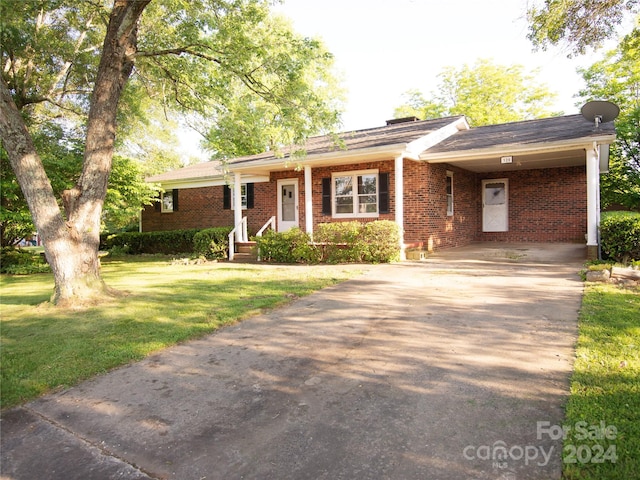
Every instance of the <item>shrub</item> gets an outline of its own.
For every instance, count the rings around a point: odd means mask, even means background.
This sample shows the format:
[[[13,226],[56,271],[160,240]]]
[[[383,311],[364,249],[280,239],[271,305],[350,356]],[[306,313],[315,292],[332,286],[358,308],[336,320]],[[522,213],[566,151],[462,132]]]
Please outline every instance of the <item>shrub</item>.
[[[194,253],[199,256],[202,256],[208,259],[222,259],[228,257],[229,243],[228,237],[233,227],[216,227],[202,230],[195,234],[193,238],[194,246]]]
[[[602,217],[600,228],[602,252],[604,257],[610,259],[626,264],[633,260],[640,260],[640,213],[630,212],[606,212]]]
[[[114,249],[119,252],[126,252],[133,255],[144,254],[171,254],[194,253],[194,236],[201,230],[195,229],[188,229],[186,230],[160,231],[154,232],[126,232],[108,235],[104,236],[101,243],[101,248],[110,251]]]
[[[261,237],[255,238],[261,259],[268,262],[287,263],[318,263],[320,260],[320,252],[318,248],[310,243],[310,236],[298,228],[293,228],[285,232],[278,233],[271,230],[267,232]]]
[[[38,273],[51,272],[50,267],[47,263],[43,255],[36,251],[20,250],[13,248],[5,248],[1,250],[0,269],[0,273],[23,275]]]
[[[396,222],[386,221],[375,221],[366,223],[351,222],[328,223],[319,225],[314,236],[316,241],[321,243],[323,248],[323,260],[329,263],[358,262],[386,263],[398,260],[400,256],[399,239],[399,230]]]

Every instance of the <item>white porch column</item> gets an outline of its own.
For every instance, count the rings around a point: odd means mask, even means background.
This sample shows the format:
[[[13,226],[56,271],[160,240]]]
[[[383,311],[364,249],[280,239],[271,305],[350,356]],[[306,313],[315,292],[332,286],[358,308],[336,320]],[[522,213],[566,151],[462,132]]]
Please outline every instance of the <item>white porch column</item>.
[[[403,169],[403,156],[399,156],[395,158],[395,221],[399,227],[400,239],[401,259],[405,261],[404,234],[404,192]]]
[[[312,172],[310,166],[306,165],[304,168],[304,175],[305,197],[305,230],[308,235],[313,236],[313,213],[312,190]]]
[[[598,233],[600,216],[599,207],[599,195],[600,187],[599,168],[598,147],[594,142],[593,148],[587,148],[586,153],[587,187],[587,243],[588,257],[594,260],[598,255]]]
[[[244,241],[243,236],[243,230],[240,226],[242,219],[242,207],[241,184],[241,174],[236,172],[234,175],[234,184],[233,188],[234,192],[234,206],[233,204],[234,212],[234,226],[238,227],[235,233],[235,238],[238,243]]]

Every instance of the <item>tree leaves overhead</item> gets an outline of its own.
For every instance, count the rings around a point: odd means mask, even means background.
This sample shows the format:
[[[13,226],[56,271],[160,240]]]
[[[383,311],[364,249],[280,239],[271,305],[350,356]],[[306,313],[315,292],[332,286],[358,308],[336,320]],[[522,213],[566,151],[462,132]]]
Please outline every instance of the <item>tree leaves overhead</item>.
[[[582,103],[592,100],[609,100],[620,106],[620,114],[616,122],[617,141],[611,146],[610,171],[602,177],[602,207],[617,204],[636,210],[640,210],[640,30],[636,29],[622,40],[616,49],[606,53],[601,61],[596,62],[589,68],[580,70],[587,86],[579,94]]]
[[[425,119],[457,115],[465,115],[472,126],[496,124],[555,115],[549,108],[555,95],[546,86],[538,81],[534,74],[526,74],[524,68],[519,65],[506,66],[498,65],[487,59],[480,59],[473,66],[465,65],[459,68],[447,67],[439,74],[440,82],[436,91],[427,99],[417,89],[407,93],[408,102],[395,110],[395,117],[414,116]]]
[[[543,6],[533,5],[527,12],[529,23],[529,32],[528,37],[537,48],[545,49],[551,45],[566,45],[570,50],[570,54],[584,54],[588,48],[596,49],[602,45],[604,41],[615,36],[618,27],[625,19],[630,18],[640,10],[640,0],[545,0]]]

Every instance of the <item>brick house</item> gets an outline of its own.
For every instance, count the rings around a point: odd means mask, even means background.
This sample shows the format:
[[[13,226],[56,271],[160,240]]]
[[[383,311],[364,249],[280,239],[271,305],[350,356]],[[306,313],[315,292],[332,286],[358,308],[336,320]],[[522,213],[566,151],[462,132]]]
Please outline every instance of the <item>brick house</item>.
[[[517,242],[586,242],[591,256],[597,251],[599,216],[599,174],[607,170],[609,144],[616,138],[612,122],[596,125],[579,115],[565,116],[470,128],[463,116],[420,121],[414,118],[390,120],[386,126],[308,139],[304,156],[276,155],[271,151],[230,161],[224,171],[217,162],[206,162],[151,177],[147,181],[161,184],[164,191],[161,202],[144,209],[141,220],[141,231],[240,225],[245,217],[249,235],[257,232],[272,219],[278,232],[297,226],[312,234],[318,223],[352,220],[369,221],[379,219],[396,221],[403,231],[403,246],[422,246],[430,250],[464,245],[476,241]],[[241,227],[236,234],[237,242],[247,241]]]

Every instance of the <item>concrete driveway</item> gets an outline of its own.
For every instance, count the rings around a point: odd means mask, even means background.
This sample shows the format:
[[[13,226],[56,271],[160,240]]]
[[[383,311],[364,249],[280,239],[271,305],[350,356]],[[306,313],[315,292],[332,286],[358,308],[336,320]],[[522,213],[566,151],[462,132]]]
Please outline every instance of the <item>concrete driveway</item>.
[[[436,254],[424,262],[366,267],[367,273],[197,341],[183,344],[60,393],[48,395],[2,416],[2,479],[261,479],[493,479],[559,479],[561,470],[561,440],[552,440],[543,426],[562,425],[582,290],[577,273],[586,253],[577,245],[481,244]]]

